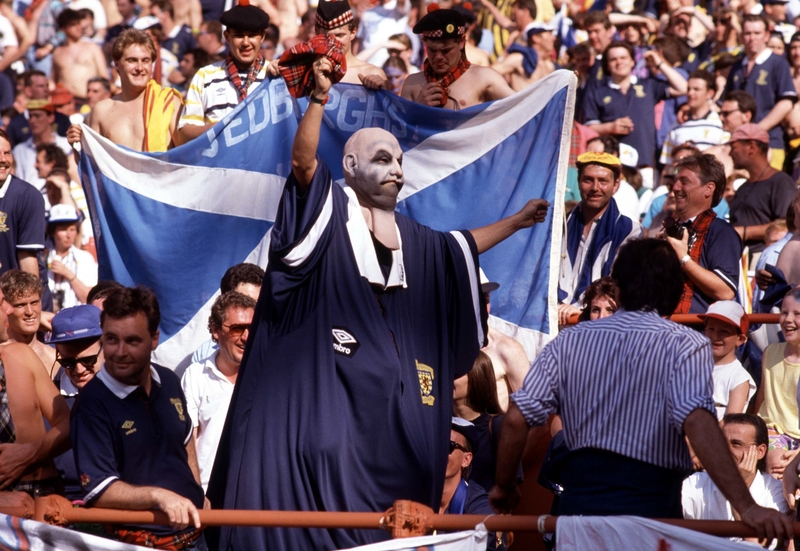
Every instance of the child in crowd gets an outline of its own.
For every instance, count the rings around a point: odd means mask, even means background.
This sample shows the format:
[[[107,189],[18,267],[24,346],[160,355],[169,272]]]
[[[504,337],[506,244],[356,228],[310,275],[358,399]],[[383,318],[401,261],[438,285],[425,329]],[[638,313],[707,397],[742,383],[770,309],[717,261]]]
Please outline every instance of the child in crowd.
[[[735,301],[728,300],[716,302],[710,305],[705,315],[700,316],[705,324],[704,334],[711,340],[714,368],[712,375],[714,388],[713,393],[718,418],[721,422],[725,414],[739,414],[745,412],[748,404],[756,391],[755,382],[736,357],[734,352],[747,341],[746,333],[749,327],[748,317],[743,307]]]
[[[793,289],[785,296],[781,305],[779,324],[786,342],[772,344],[764,350],[762,380],[756,399],[756,409],[767,425],[769,434],[769,447],[767,455],[767,472],[781,480],[784,470],[800,449],[800,431],[798,427],[798,415],[797,392],[800,375],[800,308],[800,289]]]

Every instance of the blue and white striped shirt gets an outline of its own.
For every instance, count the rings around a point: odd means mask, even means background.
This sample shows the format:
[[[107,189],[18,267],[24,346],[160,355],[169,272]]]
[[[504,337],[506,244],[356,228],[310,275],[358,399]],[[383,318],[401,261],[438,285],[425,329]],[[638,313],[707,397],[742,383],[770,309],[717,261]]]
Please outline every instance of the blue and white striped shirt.
[[[545,424],[550,413],[561,413],[567,447],[571,449],[592,448],[603,449],[669,469],[691,470],[691,462],[683,436],[683,422],[694,409],[703,408],[715,415],[712,378],[713,360],[709,340],[700,333],[664,319],[654,312],[629,312],[620,309],[615,315],[600,320],[582,323],[563,332],[543,349],[526,377],[522,388],[511,396],[531,427]]]

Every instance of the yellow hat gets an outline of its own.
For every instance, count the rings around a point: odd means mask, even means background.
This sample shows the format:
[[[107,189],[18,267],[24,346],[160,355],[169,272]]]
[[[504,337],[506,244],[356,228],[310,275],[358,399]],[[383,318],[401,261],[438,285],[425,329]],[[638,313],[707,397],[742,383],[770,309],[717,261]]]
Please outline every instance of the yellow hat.
[[[622,164],[619,158],[608,153],[586,152],[577,157],[577,165],[597,164],[606,165],[612,167],[621,167]]]

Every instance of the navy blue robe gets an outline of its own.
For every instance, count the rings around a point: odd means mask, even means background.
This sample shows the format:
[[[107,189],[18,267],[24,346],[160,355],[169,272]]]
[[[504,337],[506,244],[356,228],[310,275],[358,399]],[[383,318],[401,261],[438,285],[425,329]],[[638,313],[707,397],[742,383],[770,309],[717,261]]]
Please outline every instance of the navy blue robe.
[[[360,272],[347,224],[349,215],[363,216],[341,187],[332,183],[328,168],[320,161],[307,196],[299,197],[293,175],[288,178],[272,233],[268,266],[209,489],[214,508],[321,511],[383,511],[399,499],[410,499],[437,509],[440,503],[448,453],[454,379],[470,371],[485,334],[485,311],[478,285],[478,253],[470,232],[439,233],[398,214],[396,220],[402,244],[402,265],[392,269],[397,287],[373,286]],[[389,538],[389,534],[378,530],[267,529],[226,527],[221,530],[219,549],[311,550],[341,549]]]

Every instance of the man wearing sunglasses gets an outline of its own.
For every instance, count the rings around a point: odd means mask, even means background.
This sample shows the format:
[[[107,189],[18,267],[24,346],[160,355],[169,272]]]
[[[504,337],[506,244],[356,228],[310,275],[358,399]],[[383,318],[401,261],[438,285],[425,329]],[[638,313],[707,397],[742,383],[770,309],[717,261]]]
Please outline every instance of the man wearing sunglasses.
[[[207,488],[228,409],[247,341],[256,303],[250,296],[234,291],[229,291],[218,297],[213,306],[208,321],[209,330],[218,348],[206,359],[191,364],[183,375],[182,387],[186,396],[188,413],[193,422],[193,436],[196,440],[197,455],[202,487]]]
[[[50,370],[50,374],[71,410],[79,392],[96,374],[102,364],[100,315],[102,310],[92,305],[79,305],[59,311],[52,320],[52,332],[46,342],[55,346],[56,359]],[[83,499],[83,493],[73,453],[69,450],[54,460],[64,482],[65,496],[72,501]]]

